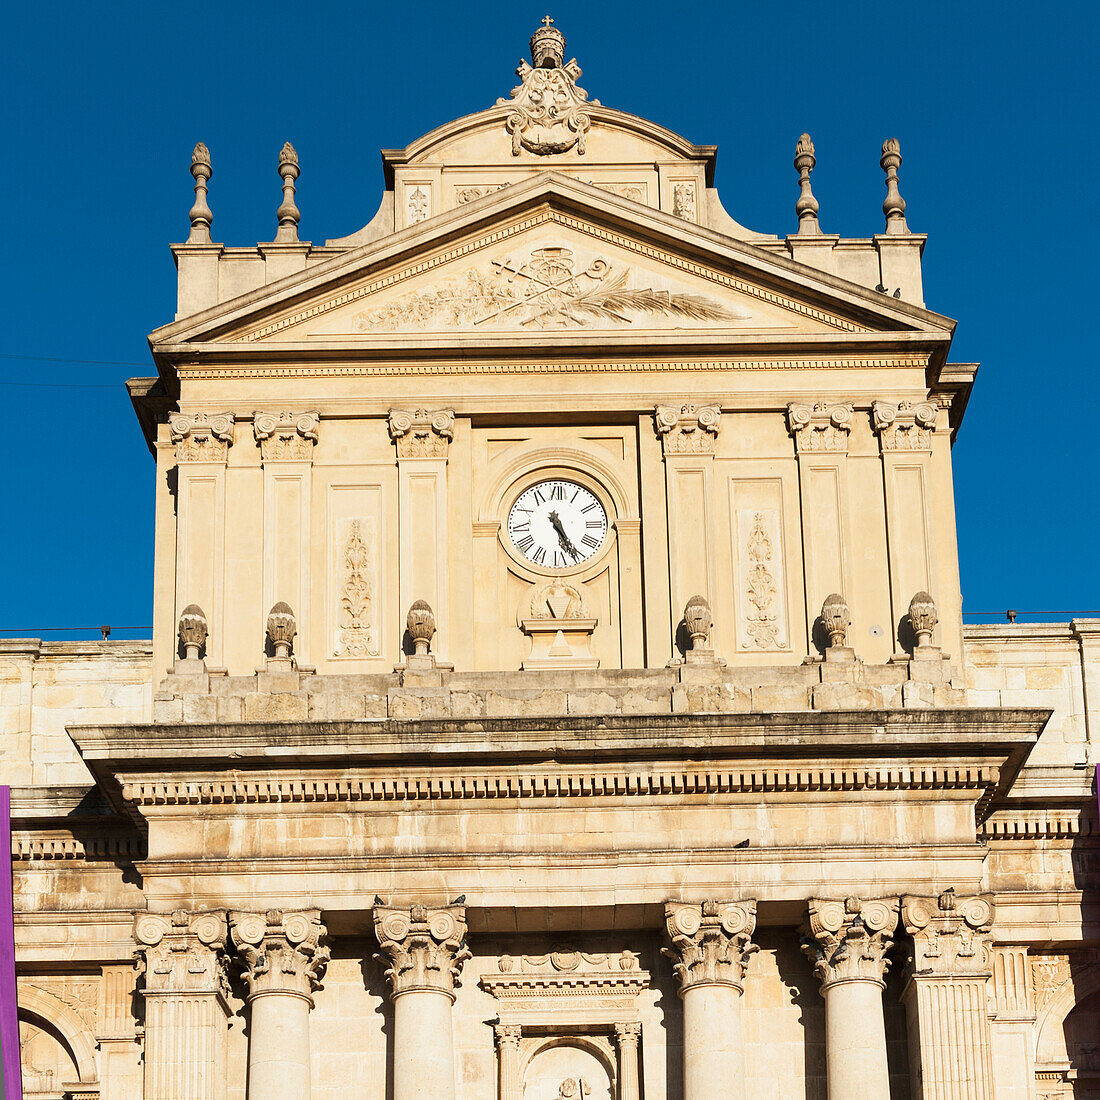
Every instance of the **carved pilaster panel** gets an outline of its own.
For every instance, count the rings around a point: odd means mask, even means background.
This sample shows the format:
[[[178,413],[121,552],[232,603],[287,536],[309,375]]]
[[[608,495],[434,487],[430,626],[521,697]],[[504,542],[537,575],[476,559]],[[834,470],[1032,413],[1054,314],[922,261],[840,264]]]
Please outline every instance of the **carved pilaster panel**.
[[[663,949],[663,953],[672,960],[674,972],[679,980],[681,995],[696,985],[731,985],[743,990],[744,959],[757,948],[750,942],[756,919],[756,900],[737,902],[706,901],[700,904],[666,903],[666,929],[672,945]]]
[[[396,445],[398,458],[446,458],[453,437],[455,415],[453,410],[402,410],[392,409],[389,414],[389,433]]]
[[[905,401],[896,404],[884,401],[875,401],[872,405],[872,426],[880,440],[882,451],[930,451],[937,418],[937,411],[934,405],[926,402],[916,403]]]
[[[143,913],[136,916],[133,933],[139,955],[139,964],[144,970],[144,988],[146,993],[228,993],[228,985],[225,971],[226,915],[224,911],[189,912],[185,910],[176,910],[170,915]]]
[[[244,976],[252,998],[267,993],[279,993],[300,996],[312,1002],[312,993],[320,987],[329,958],[329,948],[322,941],[326,933],[319,911],[311,910],[287,913],[273,910],[265,913],[232,912],[229,916],[229,927],[233,943],[244,965]]]
[[[406,909],[376,906],[373,912],[375,932],[381,949],[379,957],[389,964],[386,973],[395,997],[408,992],[423,990],[443,993],[454,1000],[454,989],[458,986],[463,962],[471,956],[466,944],[465,906],[455,905],[439,908],[416,905]]]
[[[884,987],[889,961],[887,956],[898,921],[899,899],[895,897],[866,901],[851,897],[842,901],[811,899],[808,911],[808,934],[803,938],[802,950],[810,959],[823,990],[832,984],[845,981],[870,981]]]
[[[998,946],[992,949],[992,980],[990,984],[991,1012],[998,1020],[1034,1020],[1035,1009],[1031,967],[1029,963],[1028,947],[1020,945],[1006,946]]]
[[[276,413],[255,411],[253,424],[255,437],[261,448],[262,460],[266,463],[272,461],[311,461],[318,436],[320,414],[315,411],[296,413],[284,410]]]
[[[677,406],[656,406],[655,411],[656,430],[661,440],[665,456],[680,454],[714,454],[720,428],[721,408],[717,405],[698,406],[688,403]]]
[[[853,409],[850,404],[831,404],[821,402],[811,405],[792,403],[788,405],[788,429],[794,437],[798,452],[847,452]]]
[[[914,974],[961,975],[977,975],[988,976],[990,964],[990,934],[994,917],[993,895],[957,896],[951,889],[935,897],[906,896],[901,903],[901,917],[905,930],[913,939],[912,969]]]
[[[173,413],[169,415],[169,426],[172,440],[176,447],[177,462],[217,462],[224,463],[227,459],[228,448],[234,441],[234,415],[230,412],[216,414],[206,413]]]

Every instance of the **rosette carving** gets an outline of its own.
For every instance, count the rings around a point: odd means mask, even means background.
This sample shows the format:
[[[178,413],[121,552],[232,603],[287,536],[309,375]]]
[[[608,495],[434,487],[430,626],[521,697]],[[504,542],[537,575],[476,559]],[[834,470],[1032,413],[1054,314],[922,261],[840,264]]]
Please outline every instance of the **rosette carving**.
[[[670,902],[666,904],[666,929],[672,945],[663,949],[663,953],[672,960],[674,972],[679,980],[681,995],[694,986],[709,985],[730,985],[743,990],[744,959],[758,948],[750,942],[756,919],[756,900],[745,900],[737,902],[706,901],[700,904]]]
[[[389,433],[396,445],[398,458],[432,457],[447,457],[449,445],[453,438],[455,414],[453,410],[394,410],[389,412]]]
[[[296,413],[284,410],[277,413],[257,411],[253,415],[254,434],[260,446],[263,461],[282,460],[308,461],[312,458],[313,450],[318,438],[319,422],[319,413],[315,411]]]
[[[656,406],[655,411],[656,430],[662,441],[664,454],[696,453],[713,454],[720,427],[721,409],[718,405],[697,406],[686,402],[680,406]]]
[[[890,962],[887,956],[898,921],[899,901],[897,897],[867,901],[852,897],[841,901],[813,899],[809,902],[808,933],[802,940],[802,950],[810,959],[823,990],[832,984],[844,981],[872,981],[884,987],[884,978]]]
[[[228,994],[228,984],[225,971],[226,915],[224,911],[208,911],[192,913],[182,909],[168,914],[142,913],[136,914],[133,932],[139,964],[144,973],[145,993],[213,992]]]
[[[229,930],[242,965],[243,974],[252,997],[267,993],[282,993],[304,997],[312,1002],[312,993],[320,987],[330,955],[328,946],[323,942],[327,932],[317,909],[287,913],[277,910],[264,913],[232,912],[229,916]]]
[[[471,956],[466,944],[465,906],[456,905],[438,908],[416,905],[409,908],[374,907],[374,928],[382,952],[376,957],[388,964],[386,975],[395,996],[412,991],[423,990],[443,993],[454,1000],[454,990],[458,985],[463,962]]]
[[[912,967],[915,974],[950,975],[971,974],[987,974],[990,969],[990,938],[995,912],[992,894],[957,896],[953,890],[948,890],[935,897],[906,896],[901,902],[901,916],[905,930],[913,939]]]
[[[234,441],[234,415],[230,412],[215,414],[204,413],[169,413],[169,426],[172,440],[175,444],[177,461],[184,462],[191,461],[226,462],[228,448]]]

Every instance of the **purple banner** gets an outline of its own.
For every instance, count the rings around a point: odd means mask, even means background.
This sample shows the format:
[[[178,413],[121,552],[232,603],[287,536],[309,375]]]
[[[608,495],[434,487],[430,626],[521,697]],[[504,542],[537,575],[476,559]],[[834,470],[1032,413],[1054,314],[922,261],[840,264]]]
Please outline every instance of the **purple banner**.
[[[16,986],[15,982],[14,911],[11,854],[10,807],[10,787],[0,785],[0,914],[0,1058],[2,1062],[3,1090],[0,1094],[0,1100],[22,1100],[22,1090]]]

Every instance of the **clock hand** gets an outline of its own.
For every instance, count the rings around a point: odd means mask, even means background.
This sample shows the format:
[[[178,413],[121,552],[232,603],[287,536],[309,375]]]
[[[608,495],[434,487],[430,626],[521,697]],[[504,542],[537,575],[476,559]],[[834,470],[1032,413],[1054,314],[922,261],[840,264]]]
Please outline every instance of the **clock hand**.
[[[576,559],[581,556],[567,535],[556,511],[551,511],[548,517],[559,537],[559,543],[564,550],[571,554]]]

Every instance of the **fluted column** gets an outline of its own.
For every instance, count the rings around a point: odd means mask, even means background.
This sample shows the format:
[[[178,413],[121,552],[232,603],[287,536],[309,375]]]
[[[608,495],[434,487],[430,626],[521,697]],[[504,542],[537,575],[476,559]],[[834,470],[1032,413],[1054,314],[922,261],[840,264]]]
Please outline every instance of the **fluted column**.
[[[244,964],[250,1014],[248,1094],[266,1100],[309,1100],[311,1094],[309,1017],[313,1002],[312,992],[318,988],[330,954],[321,941],[326,932],[317,909],[299,912],[231,913],[229,919],[231,938]]]
[[[142,913],[135,918],[134,937],[144,971],[145,1033],[144,1056],[144,1100],[224,1100],[226,1093],[228,990],[222,953],[226,938],[226,913],[213,911],[194,914],[180,909],[169,915]]]
[[[519,1064],[519,1042],[522,1035],[521,1025],[511,1024],[498,1024],[495,1029],[498,1046],[499,1070],[499,1100],[521,1100],[522,1092]]]
[[[841,901],[811,899],[808,914],[809,935],[803,939],[803,951],[810,957],[825,1001],[828,1100],[889,1100],[890,1093],[882,993],[889,962],[887,955],[897,923],[899,903],[897,897],[868,901],[852,898]]]
[[[673,945],[663,951],[672,959],[683,1002],[683,1100],[711,1100],[718,1096],[731,1100],[744,1095],[743,1029],[742,1024],[743,960],[755,947],[749,942],[756,920],[756,900],[734,902],[707,901],[700,904],[668,903],[666,907],[666,928]]]
[[[993,1069],[989,1020],[990,936],[994,914],[992,895],[957,897],[951,889],[935,897],[905,897],[900,908],[905,931],[914,939],[909,979],[904,996],[911,1032],[917,1034],[918,1050],[910,1050],[910,1067],[921,1083],[919,1096],[931,1100],[989,1100],[992,1096]]]
[[[619,1087],[618,1100],[640,1100],[638,1048],[641,1026],[639,1022],[627,1022],[614,1025],[619,1053]]]
[[[455,1093],[454,1053],[452,1008],[462,964],[469,955],[465,942],[466,932],[465,907],[456,905],[438,908],[416,905],[409,908],[374,907],[375,932],[381,948],[381,957],[389,964],[385,974],[391,985],[394,1009],[393,1100],[453,1100]]]

